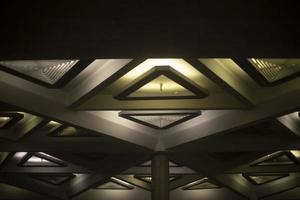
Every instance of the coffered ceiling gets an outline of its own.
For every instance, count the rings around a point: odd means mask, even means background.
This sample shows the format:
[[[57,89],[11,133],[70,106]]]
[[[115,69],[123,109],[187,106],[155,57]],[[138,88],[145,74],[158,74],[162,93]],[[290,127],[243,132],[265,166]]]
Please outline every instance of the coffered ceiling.
[[[300,194],[299,139],[300,131],[299,104],[300,100],[299,55],[298,5],[294,3],[274,1],[270,2],[254,1],[250,3],[233,1],[170,2],[150,3],[144,1],[131,3],[73,2],[26,2],[3,4],[1,14],[0,85],[0,199],[25,200],[41,199],[46,200],[68,199],[82,200],[86,199],[97,200],[151,199],[151,158],[154,151],[166,151],[169,157],[170,199],[195,199],[219,200],[230,199],[297,200]]]

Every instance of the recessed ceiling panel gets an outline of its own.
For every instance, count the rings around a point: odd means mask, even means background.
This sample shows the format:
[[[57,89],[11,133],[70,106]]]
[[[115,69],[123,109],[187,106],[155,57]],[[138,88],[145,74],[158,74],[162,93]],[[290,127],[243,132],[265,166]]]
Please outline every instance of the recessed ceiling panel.
[[[101,137],[101,135],[93,132],[91,131],[83,130],[85,129],[75,128],[76,127],[62,125],[62,126],[59,127],[55,129],[51,132],[50,132],[49,136],[58,137]]]
[[[188,90],[179,84],[170,79],[163,75],[161,75],[150,82],[146,84],[129,95],[128,96],[127,98],[132,99],[147,98],[167,98],[165,97],[172,98],[190,98],[194,96],[195,96],[192,92]]]
[[[0,129],[7,129],[12,127],[13,126],[20,120],[24,117],[24,115],[20,113],[0,113]]]
[[[0,61],[0,70],[8,72],[21,77],[28,80],[47,87],[61,87],[86,67],[91,61],[67,60],[17,60],[13,61],[12,59],[7,61]]]
[[[51,184],[55,185],[59,185],[68,181],[75,177],[75,175],[71,174],[69,175],[40,175],[32,176],[35,178],[41,181]]]
[[[129,190],[133,189],[133,186],[130,184],[122,180],[118,179],[114,177],[112,177],[109,182],[107,182],[96,187],[95,188],[95,189],[108,190]]]
[[[224,88],[225,83],[221,83],[212,79],[201,72],[202,68],[196,65],[204,66],[197,60],[195,60],[195,67],[183,59],[178,58],[170,59],[151,59],[142,60],[135,59],[114,73],[109,77],[103,77],[104,80],[95,87],[90,92],[83,96],[74,103],[72,107],[78,110],[152,110],[165,109],[169,110],[212,109],[238,109],[248,107],[236,93]]]
[[[252,58],[248,59],[236,59],[237,64],[241,67],[253,78],[263,86],[274,86],[297,77],[300,75],[300,59],[270,58]]]
[[[47,154],[43,153],[37,153],[35,154],[27,153],[22,160],[19,165],[23,166],[24,167],[61,167],[66,165],[60,160]]]
[[[221,187],[217,185],[210,180],[206,178],[204,178],[199,180],[198,180],[190,183],[186,185],[183,187],[181,188],[184,190],[195,190],[212,189],[216,189]]]
[[[195,117],[200,115],[202,113],[199,111],[124,111],[119,113],[119,116],[138,123],[152,128],[159,129],[167,129],[184,122]]]
[[[266,166],[283,165],[293,165],[299,163],[299,162],[295,156],[290,152],[278,152],[271,154],[259,159],[251,164],[253,166]]]
[[[51,161],[44,158],[42,158],[37,156],[33,156],[29,158],[23,165],[24,166],[58,166],[60,165],[56,163]]]
[[[47,133],[52,133],[59,128],[63,126],[61,123],[54,121],[49,121],[45,126],[44,128],[49,132]]]
[[[271,182],[285,177],[289,175],[287,174],[243,174],[244,177],[252,183],[256,185],[259,185]]]
[[[180,99],[203,98],[208,96],[208,92],[196,84],[179,72],[175,70],[169,66],[156,66],[136,79],[132,84],[121,93],[115,97],[118,99],[125,100],[151,100],[158,99],[156,100],[171,99]]]

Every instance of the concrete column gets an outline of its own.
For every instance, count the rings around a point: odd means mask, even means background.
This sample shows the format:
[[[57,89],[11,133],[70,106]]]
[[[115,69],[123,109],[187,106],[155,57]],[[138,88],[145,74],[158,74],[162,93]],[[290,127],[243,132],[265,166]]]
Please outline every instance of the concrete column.
[[[169,200],[169,162],[167,154],[164,152],[158,152],[156,153],[155,153],[152,159],[152,164],[151,168],[152,174],[152,200]]]

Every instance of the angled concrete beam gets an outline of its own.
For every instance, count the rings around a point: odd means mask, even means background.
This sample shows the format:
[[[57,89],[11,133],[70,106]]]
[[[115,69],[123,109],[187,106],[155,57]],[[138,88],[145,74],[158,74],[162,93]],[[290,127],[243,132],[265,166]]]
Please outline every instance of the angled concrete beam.
[[[229,189],[241,196],[248,199],[255,195],[253,189],[252,189],[250,184],[247,184],[247,182],[241,182],[236,178],[229,175],[222,174],[224,169],[219,169],[220,163],[217,162],[208,157],[204,156],[200,156],[180,154],[182,155],[172,156],[171,158],[178,163],[181,163],[203,175],[212,179],[222,186],[226,186]]]
[[[106,182],[113,176],[120,173],[133,165],[137,165],[141,163],[146,161],[144,156],[134,155],[123,155],[119,156],[114,156],[109,159],[101,163],[103,164],[99,166],[98,170],[91,174],[82,175],[77,177],[76,178],[71,180],[64,186],[68,197],[72,197],[76,196],[92,187],[95,187]]]
[[[62,102],[57,101],[54,97],[52,98],[35,93],[34,94],[34,90],[24,89],[24,85],[20,84],[25,80],[19,80],[21,79],[3,72],[0,72],[0,77],[1,81],[0,88],[0,92],[6,95],[1,95],[0,100],[7,103],[12,104],[25,110],[27,110],[35,114],[49,118],[60,122],[64,122],[68,124],[74,124],[80,127],[84,128],[126,141],[143,146],[147,148],[152,149],[155,147],[157,140],[156,136],[148,134],[140,130],[136,130],[123,125],[98,116],[98,115],[92,112],[82,111],[72,111],[65,106]],[[42,93],[47,95],[47,90]],[[66,98],[64,97],[58,97],[61,98]]]
[[[299,109],[300,93],[300,89],[296,89],[284,95],[271,100],[260,104],[249,110],[224,111],[218,115],[207,120],[202,120],[200,124],[196,119],[193,124],[189,124],[189,127],[182,129],[178,128],[178,129],[171,132],[166,131],[164,138],[163,138],[166,145],[169,148],[203,138],[218,133],[227,133],[233,130],[251,125],[263,120],[269,119],[273,117],[278,117],[285,113],[288,113],[295,110]]]
[[[63,200],[68,200],[68,199],[63,189],[63,188],[42,182],[29,177],[25,175],[11,174],[1,174],[0,177],[0,182],[26,189],[31,191],[37,193],[44,195],[51,198]]]

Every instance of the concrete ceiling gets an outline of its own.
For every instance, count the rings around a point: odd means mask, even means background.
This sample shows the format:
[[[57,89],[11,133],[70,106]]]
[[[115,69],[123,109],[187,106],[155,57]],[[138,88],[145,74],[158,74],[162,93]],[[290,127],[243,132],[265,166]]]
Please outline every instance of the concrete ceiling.
[[[171,161],[180,166],[170,166],[170,174],[180,176],[170,183],[171,199],[252,199],[297,199],[300,193],[299,163],[297,151],[300,144],[300,119],[298,115],[300,98],[299,87],[300,79],[296,77],[274,86],[262,86],[237,60],[252,58],[299,58],[299,35],[297,15],[298,5],[286,1],[241,3],[236,1],[216,2],[212,1],[188,2],[149,3],[143,1],[136,3],[82,3],[22,2],[5,4],[1,14],[0,61],[33,60],[61,60],[76,59],[88,61],[69,74],[67,79],[55,88],[48,87],[21,74],[0,68],[0,113],[18,113],[25,116],[7,129],[0,129],[0,199],[102,199],[150,199],[150,184],[134,177],[134,175],[149,175],[151,168],[139,166],[150,159],[154,151],[168,151]],[[179,66],[188,65],[200,76],[194,76],[184,73],[185,77],[207,90],[208,97],[198,99],[146,100],[118,100],[114,96],[130,86],[139,76],[126,80],[121,78],[149,59],[181,59]],[[120,111],[152,112],[172,112],[189,110],[198,111],[200,115],[166,129],[156,129],[119,116]],[[287,165],[253,166],[253,162],[266,156],[273,158],[278,154],[287,154],[295,159],[295,163]],[[63,166],[21,166],[31,155],[63,164]],[[190,190],[182,190],[185,185],[206,178],[221,188]],[[243,176],[271,175],[281,175],[285,177],[257,186]],[[56,177],[67,176],[76,175],[57,185],[40,180],[47,176]],[[123,186],[130,185],[129,190],[95,189],[106,182]],[[169,116],[163,120],[173,119]]]

